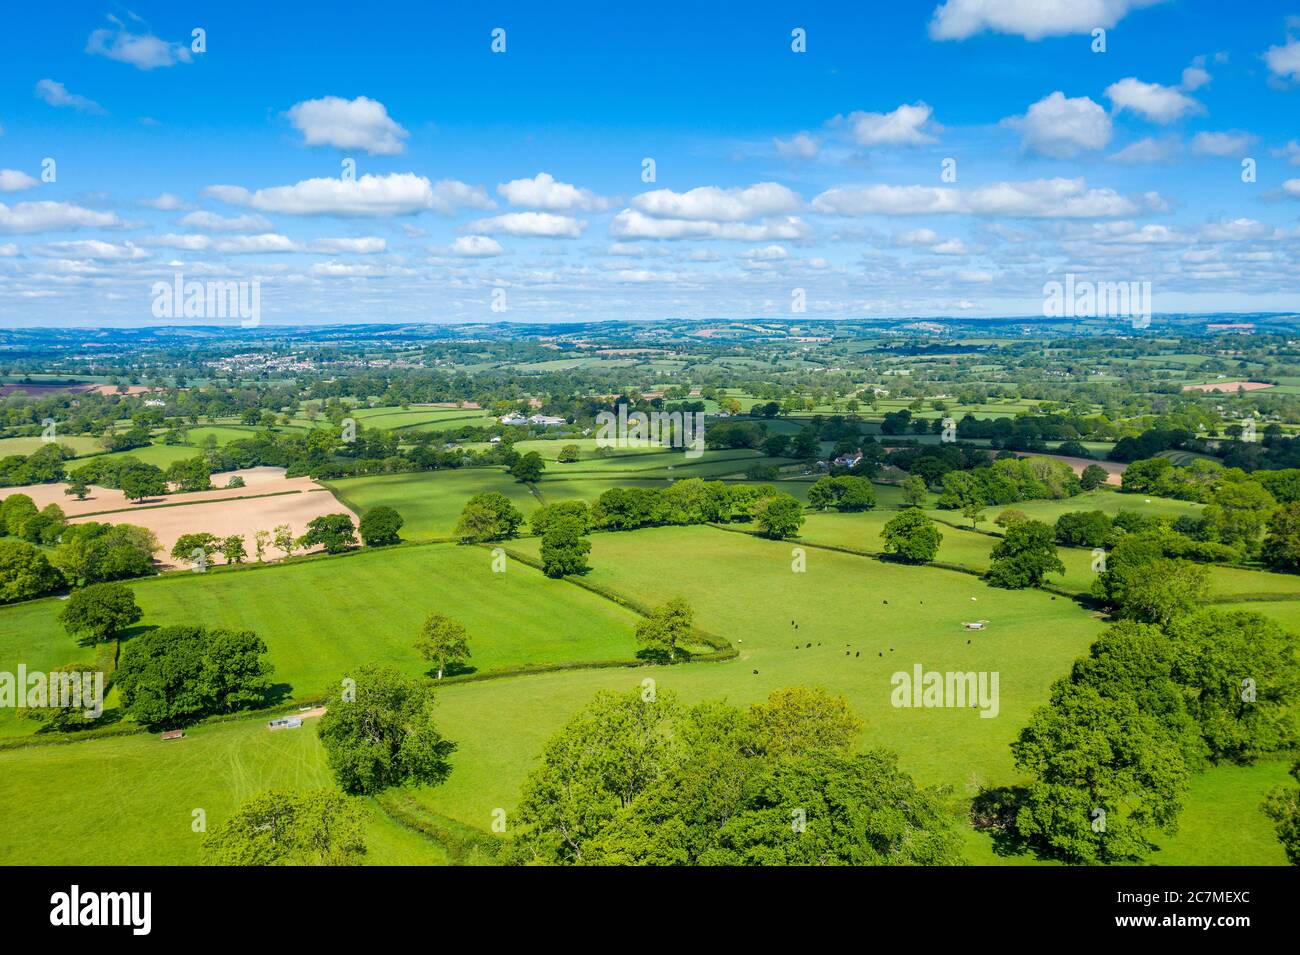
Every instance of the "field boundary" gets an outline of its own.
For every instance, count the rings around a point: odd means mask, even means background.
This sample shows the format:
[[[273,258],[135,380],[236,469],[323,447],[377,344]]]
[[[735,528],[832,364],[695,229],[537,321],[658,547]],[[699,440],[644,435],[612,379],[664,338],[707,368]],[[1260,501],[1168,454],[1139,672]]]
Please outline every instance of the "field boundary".
[[[648,617],[652,609],[635,599],[583,579],[575,574],[559,578],[587,590],[643,617]],[[704,644],[713,648],[713,653],[690,656],[690,662],[711,662],[732,659],[739,655],[739,651],[724,637],[698,627],[692,626],[692,636]],[[542,571],[542,561],[510,548],[500,547],[506,555],[537,570]],[[653,661],[638,661],[634,665],[653,665]],[[478,545],[490,549],[489,543],[482,543]],[[496,542],[496,546],[501,547],[500,542]]]
[[[136,512],[146,510],[229,503],[231,502],[291,495],[310,492],[301,490],[288,490],[201,501],[168,502],[155,504],[143,504],[132,507],[115,509],[74,515],[75,519]],[[217,487],[211,490],[222,490]]]
[[[892,563],[885,553],[853,549],[844,545],[837,545],[808,541],[801,538],[793,538],[785,540],[803,546],[876,560],[885,563]],[[982,579],[987,571],[965,565],[942,561],[930,561],[920,564],[907,564],[907,566],[936,568],[964,574]],[[1065,597],[1081,602],[1090,601],[1090,595],[1083,591],[1073,591],[1055,584],[1044,583],[1037,586],[1024,589],[1037,590]],[[771,540],[757,532],[710,522],[705,525],[723,531],[742,534],[764,540]]]
[[[488,861],[497,862],[506,842],[474,827],[434,812],[406,792],[389,790],[376,794],[373,798],[378,808],[397,824],[424,837],[446,851],[450,865],[465,865],[478,856],[486,856]]]

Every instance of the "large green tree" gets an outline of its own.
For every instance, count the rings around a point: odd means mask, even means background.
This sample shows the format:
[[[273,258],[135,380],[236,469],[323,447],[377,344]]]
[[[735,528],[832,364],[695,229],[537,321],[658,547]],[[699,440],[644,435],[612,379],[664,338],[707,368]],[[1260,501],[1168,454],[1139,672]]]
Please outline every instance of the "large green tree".
[[[0,603],[8,603],[38,597],[57,589],[63,582],[62,576],[42,552],[32,545],[20,540],[0,539]]]
[[[1174,619],[1167,628],[1176,651],[1175,678],[1188,690],[1190,710],[1197,722],[1214,760],[1247,762],[1300,746],[1300,638],[1259,613],[1206,611]]]
[[[510,854],[511,861],[601,865],[952,864],[959,861],[959,843],[942,802],[898,770],[893,755],[882,752],[852,753],[861,724],[841,700],[818,691],[792,687],[746,710],[715,701],[685,709],[670,695],[641,690],[625,694],[602,693],[547,742],[541,763],[525,784]]]
[[[442,679],[447,668],[464,663],[471,655],[466,629],[461,623],[441,613],[435,612],[428,615],[423,624],[415,646],[423,658],[433,664],[437,671],[437,679]]]
[[[520,456],[511,468],[511,473],[519,482],[534,483],[540,480],[546,464],[537,451],[530,451]]]
[[[281,789],[258,793],[243,801],[232,815],[210,831],[203,840],[203,860],[206,864],[223,866],[318,865],[338,866],[360,864],[366,850],[364,840],[364,813],[357,800],[327,788],[305,790]]]
[[[1061,681],[1054,687],[1050,704],[1036,709],[1012,747],[1016,768],[1035,777],[1026,788],[1014,820],[1020,835],[1069,861],[1078,863],[1123,862],[1139,859],[1154,847],[1151,838],[1155,830],[1171,832],[1175,829],[1189,774],[1178,739],[1154,716],[1143,713],[1137,701],[1127,695],[1107,696],[1092,686]]]
[[[1300,866],[1300,788],[1289,786],[1280,786],[1270,792],[1262,808],[1275,824],[1275,830],[1290,863],[1294,866]],[[1290,773],[1300,783],[1300,762],[1296,762],[1292,767]]]
[[[587,557],[591,550],[591,543],[583,536],[584,527],[580,517],[564,515],[549,521],[541,540],[540,553],[544,572],[548,577],[557,578],[572,574],[582,574],[588,571]]]
[[[355,529],[350,515],[343,513],[316,516],[308,522],[306,531],[298,540],[299,545],[305,548],[320,546],[329,554],[342,553],[356,546]]]
[[[787,493],[779,493],[759,504],[756,515],[756,520],[765,536],[777,540],[790,538],[796,535],[806,519],[802,507],[798,499]]]
[[[58,615],[59,621],[70,636],[87,638],[93,641],[108,641],[114,639],[121,631],[142,619],[142,612],[135,600],[134,591],[120,583],[107,582],[87,586],[73,591]]]
[[[456,535],[462,542],[479,542],[504,540],[514,537],[525,520],[523,515],[501,492],[483,492],[470,498],[463,509],[456,528]]]
[[[261,705],[267,699],[273,667],[263,659],[266,646],[253,632],[170,625],[149,631],[125,643],[114,679],[126,710],[138,722],[153,727],[182,725],[208,715]]]
[[[1274,569],[1291,573],[1300,572],[1300,502],[1293,502],[1276,509],[1270,518],[1261,550],[1261,558]]]
[[[934,559],[942,541],[942,535],[935,523],[918,508],[912,507],[899,513],[885,524],[880,534],[885,552],[905,562],[917,564],[926,563]]]
[[[378,505],[367,510],[360,519],[358,529],[361,537],[366,546],[382,546],[399,542],[398,532],[405,521],[397,511],[388,505]]]
[[[671,599],[653,610],[636,625],[635,635],[638,643],[653,657],[674,662],[682,645],[688,641],[691,633],[694,614],[693,610],[683,598],[677,597]]]
[[[1006,528],[1004,536],[994,547],[990,553],[992,560],[986,577],[993,586],[1015,589],[1041,585],[1049,573],[1065,574],[1065,567],[1057,553],[1052,527],[1042,522],[1030,519],[1013,523]]]
[[[402,784],[435,784],[444,780],[451,770],[448,758],[456,746],[439,733],[434,722],[434,685],[426,679],[409,680],[392,667],[364,666],[349,681],[345,680],[341,692],[330,700],[325,714],[319,719],[318,732],[330,766],[342,791],[352,794],[371,794]]]

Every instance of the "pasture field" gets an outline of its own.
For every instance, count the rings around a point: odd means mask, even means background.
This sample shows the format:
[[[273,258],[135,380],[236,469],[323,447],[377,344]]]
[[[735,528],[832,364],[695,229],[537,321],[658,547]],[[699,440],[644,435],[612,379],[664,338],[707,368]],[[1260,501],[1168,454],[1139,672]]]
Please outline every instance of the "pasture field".
[[[552,438],[535,438],[519,440],[512,445],[521,455],[535,450],[549,465],[555,463],[561,450],[565,447],[571,445],[578,447],[580,452],[580,461],[564,465],[565,468],[602,461],[614,460],[623,456],[657,455],[665,453],[670,449],[652,446],[619,448],[607,459],[596,456],[596,437],[558,437]]]
[[[352,414],[359,424],[367,428],[404,431],[413,430],[441,430],[443,425],[454,428],[467,424],[486,424],[493,420],[487,411],[476,409],[414,408],[410,409],[390,408],[361,409]]]
[[[53,597],[43,601],[28,601],[0,609],[0,671],[14,673],[20,663],[25,664],[28,671],[48,673],[55,668],[72,663],[92,664],[102,657],[100,649],[81,645],[78,640],[68,636],[61,626],[53,624],[54,616],[64,604]],[[0,737],[28,735],[37,731],[43,724],[19,716],[17,710],[3,706],[0,710]],[[108,657],[111,663],[111,648],[106,648]]]
[[[262,428],[244,425],[209,425],[190,427],[186,433],[186,446],[199,449],[209,436],[215,437],[218,447],[223,447],[233,441],[251,439]],[[284,427],[277,425],[276,432],[289,433],[301,430],[293,427]]]
[[[1102,489],[1096,489],[1072,497],[1055,500],[1036,500],[1019,502],[1002,507],[993,505],[984,511],[986,526],[992,527],[992,521],[1003,508],[1021,510],[1031,518],[1053,524],[1063,514],[1068,512],[1100,510],[1113,517],[1121,511],[1136,511],[1147,515],[1177,518],[1181,516],[1199,516],[1202,504]],[[933,517],[945,520],[962,520],[959,512],[933,509],[927,512]]]
[[[399,534],[406,540],[447,539],[451,537],[465,503],[475,494],[491,491],[503,492],[526,516],[535,509],[539,502],[526,485],[517,481],[501,467],[467,468],[350,478],[321,482],[343,502],[360,514],[375,506],[386,505],[396,508],[406,521]]]
[[[414,677],[430,668],[413,647],[426,615],[436,610],[458,619],[467,629],[473,655],[469,665],[480,674],[523,667],[633,659],[636,614],[572,584],[549,579],[529,566],[515,562],[505,574],[491,572],[492,553],[483,548],[445,544],[360,551],[350,556],[203,574],[179,573],[131,583],[144,615],[140,627],[202,622],[206,626],[253,630],[266,642],[274,681],[288,698],[315,699],[327,694],[350,670],[364,663],[391,665]],[[18,663],[40,658],[52,666],[89,659],[94,651],[72,646],[55,617],[63,603],[56,597],[0,608],[0,670],[13,671]],[[27,733],[40,725],[24,722]]]
[[[87,455],[76,460],[74,467],[92,460],[102,461],[120,459],[124,457],[133,457],[145,463],[154,465],[164,470],[177,461],[192,459],[199,453],[196,446],[152,444],[143,447],[122,451]]]
[[[0,865],[182,865],[199,863],[202,834],[193,832],[194,809],[204,810],[209,829],[225,819],[242,800],[269,788],[329,786],[333,783],[311,719],[300,730],[269,732],[264,718],[192,727],[183,740],[162,742],[157,734],[140,734],[83,742],[0,750],[0,803],[6,807],[5,836],[0,842]],[[366,802],[367,865],[441,864],[447,854],[433,842],[398,825],[371,801]]]
[[[969,575],[933,568],[914,568],[831,551],[807,551],[807,572],[791,572],[791,542],[775,542],[710,528],[655,528],[641,531],[592,535],[591,582],[651,605],[682,595],[696,609],[698,625],[731,641],[740,652],[741,661],[667,669],[663,678],[669,688],[678,684],[698,699],[711,694],[746,703],[779,687],[809,682],[844,694],[867,723],[865,742],[898,749],[909,768],[933,782],[952,782],[954,746],[964,752],[971,771],[1000,776],[1009,770],[1008,733],[1023,723],[1029,708],[1045,699],[1046,687],[1092,642],[1101,625],[1069,602],[1041,593],[998,591]],[[890,674],[921,662],[928,670],[1001,670],[1001,715],[983,720],[972,712],[895,710],[890,703]],[[962,629],[963,620],[989,619],[989,630],[971,635]],[[536,540],[518,541],[518,550],[536,554]]]
[[[1044,701],[1050,681],[1064,674],[1103,626],[1071,603],[1040,594],[998,592],[967,576],[930,568],[907,568],[825,551],[810,555],[806,575],[790,574],[789,545],[744,538],[738,548],[715,530],[672,528],[593,537],[593,581],[650,602],[680,592],[697,608],[701,625],[727,636],[740,649],[739,661],[627,671],[588,671],[517,678],[448,687],[441,700],[445,727],[459,744],[452,776],[441,788],[421,790],[419,798],[436,811],[482,829],[495,806],[513,807],[524,776],[548,735],[599,689],[630,689],[647,677],[689,702],[720,697],[737,704],[749,703],[784,685],[810,684],[844,694],[866,723],[863,745],[882,745],[900,752],[902,765],[922,783],[952,786],[955,814],[979,786],[1020,782],[1006,748],[1034,706]],[[1257,808],[1265,792],[1284,778],[1284,765],[1276,763],[1241,770],[1230,766],[1194,780],[1182,832],[1162,842],[1166,853],[1155,861],[1171,864],[1211,858],[1272,865],[1282,861],[1268,821]],[[929,669],[1000,669],[1003,712],[994,719],[980,719],[975,712],[893,709],[888,696],[890,674],[920,661]],[[984,837],[972,832],[968,839],[968,859],[977,863],[1032,862],[1033,857],[996,858]],[[1238,812],[1248,833],[1244,851],[1234,840],[1229,851],[1219,819]],[[963,608],[977,606],[991,629],[968,637],[959,628]],[[725,589],[709,587],[706,566],[732,583]],[[910,594],[926,593],[926,605],[912,606]],[[865,655],[844,657],[845,645]]]
[[[0,438],[0,458],[12,455],[29,455],[48,444],[39,436]],[[99,438],[83,435],[63,435],[57,437],[55,443],[71,448],[79,457],[104,451]]]
[[[707,452],[699,459],[685,459],[680,451],[653,450],[564,465],[550,463],[539,482],[531,487],[512,478],[503,467],[467,468],[338,479],[320,482],[359,515],[378,504],[395,507],[406,520],[400,535],[407,540],[450,539],[465,503],[475,494],[491,491],[501,492],[528,517],[542,504],[572,499],[592,502],[604,491],[617,486],[666,487],[669,479],[700,478],[711,480],[741,473],[755,460],[780,464],[786,459],[763,458],[750,452]],[[738,483],[774,483],[779,489],[806,500],[808,482],[733,482]],[[877,488],[879,497],[892,499],[901,492],[884,486]],[[648,461],[659,461],[658,466],[641,466]]]
[[[799,536],[799,541],[845,548],[875,554],[884,553],[880,534],[885,524],[897,515],[897,510],[877,508],[871,511],[846,514],[833,512],[809,513]],[[939,527],[943,537],[936,560],[945,563],[957,564],[981,571],[986,570],[989,563],[989,552],[997,541],[986,534],[945,526]]]
[[[523,780],[549,736],[600,689],[629,690],[648,679],[687,702],[719,698],[746,705],[781,687],[811,684],[845,696],[866,724],[861,745],[892,748],[921,784],[944,786],[971,863],[1034,863],[1033,856],[997,856],[988,837],[965,828],[965,805],[979,787],[1020,783],[1007,746],[1057,680],[1105,626],[1071,602],[1039,591],[999,591],[968,575],[931,567],[910,567],[833,551],[808,550],[805,572],[791,572],[792,544],[704,527],[593,534],[591,583],[651,606],[681,594],[696,608],[697,624],[731,641],[740,659],[691,665],[569,670],[445,684],[439,695],[439,728],[458,745],[446,784],[413,790],[416,801],[432,812],[486,832],[496,808],[514,809]],[[443,544],[365,551],[353,556],[134,582],[147,625],[203,619],[212,625],[253,628],[267,641],[276,676],[294,696],[320,692],[359,661],[393,664],[411,675],[425,671],[411,644],[423,613],[435,608],[465,621],[481,672],[528,664],[630,658],[635,615],[610,601],[512,560],[504,574],[492,574],[487,549]],[[280,785],[319,785],[329,781],[313,728],[269,734],[261,717],[195,726],[181,742],[163,744],[151,733],[0,750],[0,804],[17,807],[12,822],[19,835],[0,848],[0,862],[33,857],[52,862],[193,862],[199,856],[189,812],[204,807],[211,826],[254,791]],[[1222,768],[1194,777],[1179,834],[1161,839],[1156,864],[1280,863],[1282,854],[1257,804],[1286,775],[1284,763]],[[919,663],[928,670],[998,671],[1001,703],[997,717],[981,718],[978,710],[893,708],[890,677]],[[53,665],[84,655],[53,620],[60,601],[47,598],[0,610],[0,669],[16,656]],[[445,851],[368,804],[369,863],[439,864],[448,861]],[[862,515],[812,514],[803,530],[810,541],[858,540],[893,514],[882,508]],[[973,560],[993,541],[986,535],[945,528],[945,559]],[[536,556],[539,541],[525,538],[506,546]],[[988,620],[988,630],[968,634],[960,625],[967,619]],[[1228,607],[1282,610],[1280,602]]]

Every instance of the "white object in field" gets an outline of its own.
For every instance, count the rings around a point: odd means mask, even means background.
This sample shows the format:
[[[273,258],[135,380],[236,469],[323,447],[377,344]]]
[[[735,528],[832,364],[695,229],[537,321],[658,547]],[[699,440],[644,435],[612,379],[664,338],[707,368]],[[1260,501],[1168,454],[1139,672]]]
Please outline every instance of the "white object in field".
[[[268,728],[273,731],[283,729],[293,729],[302,727],[302,719],[298,717],[285,717],[268,721]]]

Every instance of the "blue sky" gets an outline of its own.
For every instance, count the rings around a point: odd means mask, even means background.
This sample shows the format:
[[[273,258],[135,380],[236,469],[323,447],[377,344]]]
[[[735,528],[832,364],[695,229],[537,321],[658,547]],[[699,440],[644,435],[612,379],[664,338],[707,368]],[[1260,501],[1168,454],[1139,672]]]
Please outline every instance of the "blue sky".
[[[0,325],[152,325],[153,282],[172,279],[259,282],[263,322],[547,321],[685,317],[784,318],[800,299],[809,318],[1041,314],[1044,284],[1069,272],[1097,281],[1151,281],[1157,311],[1297,310],[1300,297],[1300,3],[1121,0],[932,0],[891,4],[702,3],[497,5],[315,3],[305,12],[265,3],[64,4],[56,16],[28,4],[9,11],[0,53]],[[505,52],[491,50],[495,28],[504,29]],[[1105,29],[1105,52],[1095,52],[1094,28]],[[794,51],[793,30],[805,31],[806,51]],[[207,49],[194,50],[193,29],[203,29]],[[643,181],[644,159],[654,159],[654,182]]]

